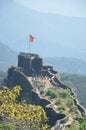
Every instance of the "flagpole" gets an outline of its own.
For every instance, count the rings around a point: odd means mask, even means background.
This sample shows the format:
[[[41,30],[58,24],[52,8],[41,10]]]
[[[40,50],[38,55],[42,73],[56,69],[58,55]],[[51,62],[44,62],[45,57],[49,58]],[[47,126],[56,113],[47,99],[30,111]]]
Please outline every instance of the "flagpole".
[[[29,37],[29,54],[31,50],[31,46],[30,43],[32,43],[35,38],[34,36],[30,34]]]
[[[30,39],[29,41],[29,54],[30,52]]]

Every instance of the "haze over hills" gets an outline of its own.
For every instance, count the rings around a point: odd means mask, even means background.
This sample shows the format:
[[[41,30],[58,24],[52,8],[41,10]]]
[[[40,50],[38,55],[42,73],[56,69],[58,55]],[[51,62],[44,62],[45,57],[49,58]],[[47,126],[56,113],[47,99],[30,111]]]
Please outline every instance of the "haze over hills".
[[[85,62],[82,60],[71,58],[60,58],[56,57],[54,58],[43,58],[43,60],[44,64],[48,65],[52,65],[53,66],[55,70],[59,71],[60,73],[64,72],[68,72],[69,73],[65,73],[61,74],[61,80],[65,83],[70,86],[74,86],[78,94],[78,96],[80,100],[81,103],[85,106],[86,106],[85,97],[86,99],[85,95],[84,97],[81,95],[85,94],[86,80],[86,62]],[[7,73],[1,71],[2,70],[6,71],[10,65],[14,65],[17,66],[17,53],[13,51],[5,45],[4,44],[0,42],[0,84],[4,81],[3,80],[7,75]],[[80,74],[82,75],[77,75]],[[76,74],[74,73],[78,73]],[[69,74],[70,73],[72,74]],[[85,76],[82,76],[83,75]]]
[[[76,74],[85,75],[86,77],[86,62],[80,59],[72,58],[71,57],[69,58],[61,57],[63,58],[53,57],[55,58],[51,58],[47,57],[49,58],[44,58],[44,63],[51,65],[58,71],[61,73],[66,72],[72,74]]]
[[[26,7],[19,3],[14,0],[9,0],[6,2],[5,0],[1,0],[2,4],[1,3],[0,14],[0,19],[1,17],[0,24],[0,41],[11,47],[11,49],[19,51],[24,51],[28,52],[29,48],[29,42],[28,38],[30,33],[32,33],[36,38],[33,45],[32,43],[31,46],[31,52],[40,54],[43,57],[67,57],[71,57],[80,58],[86,60],[86,44],[85,46],[86,40],[86,18],[84,17],[83,17],[63,16],[63,15],[52,13],[48,13],[40,12],[28,7]]]
[[[43,57],[52,57],[51,59],[47,59],[46,63],[49,63],[53,65],[58,71],[63,72],[63,71],[73,73],[85,74],[86,68],[85,70],[86,62],[85,64],[86,58],[86,43],[85,45],[86,39],[86,17],[66,16],[60,14],[48,12],[42,12],[29,6],[30,7],[23,5],[24,0],[20,1],[21,0],[11,0],[5,1],[7,0],[1,0],[0,3],[0,19],[1,17],[0,24],[0,41],[8,46],[12,50],[19,52],[22,51],[29,52],[29,42],[28,38],[30,33],[32,33],[36,38],[33,44],[31,44],[31,52],[33,53],[37,53]],[[84,59],[84,60],[85,61],[70,58],[71,57],[72,57],[80,59]],[[2,63],[7,62],[8,64],[8,58],[6,58],[6,60]],[[7,52],[6,57],[9,54],[7,50]],[[54,57],[60,57],[58,58],[52,58]],[[78,6],[80,6],[79,3],[78,1]],[[15,62],[13,60],[11,63]],[[66,58],[61,58],[61,57],[65,57]],[[6,52],[6,50],[3,51]],[[1,62],[3,58],[2,57]]]
[[[71,58],[63,58],[65,57],[60,58],[56,57],[52,58],[46,57],[48,58],[43,58],[43,59],[44,64],[52,65],[54,68],[55,69],[61,73],[66,72],[73,74],[77,73],[76,74],[86,75],[86,63],[85,61],[73,58],[69,57]],[[17,66],[17,59],[18,53],[12,50],[4,44],[0,42],[0,70],[4,70],[5,71],[7,70],[9,66],[13,65]]]
[[[9,66],[13,65],[17,65],[17,52],[15,52],[9,48],[5,45],[0,42],[0,70],[6,71],[7,70]]]

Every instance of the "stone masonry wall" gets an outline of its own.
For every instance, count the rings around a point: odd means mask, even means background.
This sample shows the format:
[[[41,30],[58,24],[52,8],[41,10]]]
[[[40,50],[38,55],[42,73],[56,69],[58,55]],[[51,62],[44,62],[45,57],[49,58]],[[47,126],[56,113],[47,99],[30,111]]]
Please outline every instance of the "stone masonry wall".
[[[22,89],[21,93],[20,94],[19,100],[25,99],[27,102],[28,103],[39,105],[41,105],[44,109],[46,113],[49,118],[49,126],[50,124],[53,128],[53,130],[54,130],[54,126],[57,126],[57,128],[61,128],[60,127],[60,122],[63,123],[67,121],[68,119],[68,118],[65,114],[61,114],[56,112],[52,106],[51,108],[51,103],[52,105],[51,101],[48,100],[40,97],[40,95],[34,90],[27,77],[21,70],[20,68],[12,67],[13,68],[9,68],[8,72],[8,76],[6,81],[5,79],[5,85],[9,86],[11,88],[16,85],[20,85]],[[59,125],[59,126],[57,125],[58,123]],[[58,130],[60,129],[56,129]]]
[[[18,56],[18,67],[21,67],[25,75],[26,73],[27,76],[38,75],[39,75],[41,71],[42,67],[42,58],[40,58],[40,56],[36,54],[26,53],[20,53]]]

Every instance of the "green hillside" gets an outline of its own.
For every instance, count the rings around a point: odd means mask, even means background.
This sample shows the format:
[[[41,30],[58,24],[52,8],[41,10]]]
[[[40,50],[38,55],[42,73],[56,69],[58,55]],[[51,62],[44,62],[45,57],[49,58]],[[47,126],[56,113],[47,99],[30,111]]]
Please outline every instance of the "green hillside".
[[[63,73],[61,75],[61,79],[65,84],[74,88],[75,88],[75,90],[77,94],[79,100],[82,105],[86,107],[86,76],[82,76],[77,74],[73,74]]]

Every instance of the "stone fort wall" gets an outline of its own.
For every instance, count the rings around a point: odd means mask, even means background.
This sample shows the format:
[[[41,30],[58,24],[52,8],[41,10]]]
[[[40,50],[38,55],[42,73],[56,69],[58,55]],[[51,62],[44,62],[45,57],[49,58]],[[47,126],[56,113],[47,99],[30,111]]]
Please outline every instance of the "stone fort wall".
[[[52,130],[59,130],[61,125],[68,121],[68,116],[64,114],[57,113],[52,105],[52,103],[51,101],[41,97],[37,91],[34,88],[31,84],[29,80],[28,81],[28,76],[36,76],[40,75],[47,76],[50,78],[50,82],[55,85],[58,86],[58,85],[64,89],[65,89],[69,88],[71,92],[71,96],[73,99],[75,104],[78,108],[79,112],[80,110],[81,115],[85,115],[86,113],[85,109],[81,106],[76,96],[76,93],[69,87],[63,84],[60,80],[60,76],[58,72],[54,70],[52,66],[44,66],[43,63],[42,58],[40,58],[40,56],[36,54],[20,53],[18,57],[18,67],[11,66],[8,70],[8,74],[7,78],[4,82],[4,85],[6,85],[10,87],[11,88],[16,85],[20,85],[22,89],[20,96],[18,100],[20,100],[20,101],[24,99],[29,103],[33,104],[40,105],[44,108],[46,113],[49,118],[49,123],[52,127]]]
[[[35,104],[37,105],[41,105],[44,109],[46,113],[49,118],[49,124],[52,126],[53,130],[54,130],[54,127],[59,129],[56,130],[59,130],[60,126],[61,123],[65,123],[68,119],[68,117],[64,114],[57,113],[52,106],[52,105],[51,101],[43,98],[36,92],[28,79],[26,75],[22,72],[20,68],[12,67],[8,69],[8,75],[7,79],[6,79],[4,84],[10,87],[11,88],[16,85],[20,85],[22,89],[22,91],[21,91],[19,99],[20,101],[24,99],[28,102],[27,103]]]

